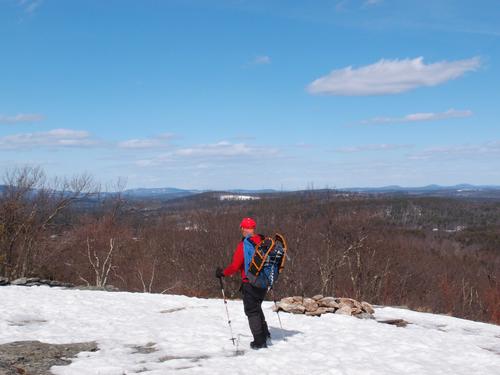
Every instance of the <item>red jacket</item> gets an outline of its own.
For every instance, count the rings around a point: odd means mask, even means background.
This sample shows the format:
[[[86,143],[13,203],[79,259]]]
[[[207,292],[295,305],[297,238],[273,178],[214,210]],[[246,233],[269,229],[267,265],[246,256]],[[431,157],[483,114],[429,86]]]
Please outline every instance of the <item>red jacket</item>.
[[[237,246],[235,251],[233,257],[231,264],[223,271],[224,276],[230,276],[237,272],[237,271],[241,271],[241,277],[243,282],[246,283],[248,282],[245,272],[244,260],[243,241],[245,239],[242,239]],[[258,235],[254,235],[251,239],[256,244],[261,243],[262,237]]]

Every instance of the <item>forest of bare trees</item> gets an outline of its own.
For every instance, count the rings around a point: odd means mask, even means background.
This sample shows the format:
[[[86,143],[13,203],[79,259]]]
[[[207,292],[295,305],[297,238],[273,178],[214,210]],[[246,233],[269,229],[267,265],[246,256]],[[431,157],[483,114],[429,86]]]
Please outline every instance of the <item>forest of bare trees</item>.
[[[97,184],[88,176],[51,181],[40,168],[22,168],[5,173],[3,189],[0,193],[0,275],[13,279],[25,276],[34,276],[99,287],[111,284],[123,290],[140,292],[175,293],[204,297],[217,297],[219,292],[214,274],[215,267],[228,264],[239,239],[238,224],[243,216],[253,216],[259,224],[258,231],[265,234],[280,232],[286,236],[290,249],[290,258],[275,290],[276,296],[321,294],[350,297],[383,305],[404,305],[417,310],[448,314],[500,324],[500,202],[400,196],[371,196],[320,191],[269,194],[253,201],[220,201],[214,192],[166,202],[128,201],[120,194],[100,194]],[[231,296],[237,298],[240,280],[235,276],[227,281]]]

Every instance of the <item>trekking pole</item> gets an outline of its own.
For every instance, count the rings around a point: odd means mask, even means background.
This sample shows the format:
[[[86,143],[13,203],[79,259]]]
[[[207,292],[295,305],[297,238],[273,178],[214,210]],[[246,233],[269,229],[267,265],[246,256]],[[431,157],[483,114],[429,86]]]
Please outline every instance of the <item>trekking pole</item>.
[[[231,340],[233,344],[233,346],[236,346],[235,339],[233,333],[231,322],[229,315],[225,293],[223,284],[222,279],[222,277],[219,277],[220,285],[224,302],[225,306],[226,314],[230,331],[231,337],[230,341]]]
[[[277,303],[277,301],[275,297],[274,289],[272,288],[271,287],[272,297],[274,302],[275,308],[277,315],[280,327],[280,328],[283,332],[283,328],[281,320],[279,313],[279,309]]]

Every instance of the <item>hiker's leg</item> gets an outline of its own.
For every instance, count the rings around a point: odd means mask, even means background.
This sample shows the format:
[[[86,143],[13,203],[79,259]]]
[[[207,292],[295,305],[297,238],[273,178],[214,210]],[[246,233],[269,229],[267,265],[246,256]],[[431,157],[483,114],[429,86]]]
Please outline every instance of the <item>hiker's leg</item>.
[[[260,304],[259,302],[259,304],[260,316],[261,314],[262,329],[263,333],[266,338],[270,337],[270,333],[268,327],[262,308],[262,302],[264,301],[267,291],[265,290],[258,290]]]
[[[259,343],[263,341],[264,334],[263,327],[263,313],[261,307],[262,300],[259,299],[259,296],[251,285],[245,282],[242,289],[243,293],[243,298],[244,310],[249,322],[249,326],[255,341]],[[265,337],[264,340],[265,343]]]
[[[270,338],[271,337],[266,320],[265,321],[265,316],[262,311],[261,317],[262,325],[262,330],[265,336]]]

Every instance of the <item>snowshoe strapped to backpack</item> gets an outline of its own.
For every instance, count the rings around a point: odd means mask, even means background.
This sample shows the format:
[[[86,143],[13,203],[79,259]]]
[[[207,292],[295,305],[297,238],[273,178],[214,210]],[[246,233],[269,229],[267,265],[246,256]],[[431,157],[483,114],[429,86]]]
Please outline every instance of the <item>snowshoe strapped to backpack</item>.
[[[261,236],[262,239],[259,243],[255,243],[250,236],[243,240],[244,253],[245,271],[249,283],[257,287],[265,289],[270,289],[278,278],[279,274],[284,267],[287,249],[287,245],[283,236],[275,233],[274,237],[267,237]]]

